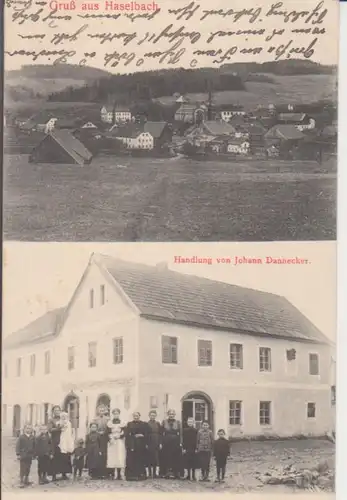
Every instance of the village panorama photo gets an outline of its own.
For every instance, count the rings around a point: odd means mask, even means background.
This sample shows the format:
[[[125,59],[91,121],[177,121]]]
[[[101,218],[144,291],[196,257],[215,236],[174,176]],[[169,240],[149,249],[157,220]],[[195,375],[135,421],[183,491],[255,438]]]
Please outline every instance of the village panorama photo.
[[[266,256],[280,255],[289,262],[298,257],[306,260],[307,264],[270,265],[260,264],[251,272],[247,263],[240,265],[220,264],[225,256],[250,255],[249,244],[226,245],[100,244],[70,244],[29,245],[8,242],[5,247],[3,348],[2,439],[3,443],[2,480],[4,493],[22,488],[34,492],[126,491],[131,492],[231,492],[290,493],[306,491],[333,492],[335,475],[335,333],[334,274],[331,267],[336,245],[328,243],[298,245],[280,244],[252,245],[252,254],[266,261]]]
[[[232,9],[225,11],[227,0],[215,0],[212,11],[209,0],[194,2],[162,0],[154,12],[138,14],[108,9],[99,2],[98,11],[86,13],[82,3],[76,2],[75,10],[50,11],[48,5],[38,8],[35,3],[21,7],[10,1],[5,14],[11,29],[6,37],[4,123],[4,236],[6,240],[41,241],[296,241],[332,240],[336,239],[337,43],[338,3],[334,0],[301,2],[302,12],[295,14],[299,3],[289,0],[285,10],[263,1],[256,9],[252,0],[234,0]]]

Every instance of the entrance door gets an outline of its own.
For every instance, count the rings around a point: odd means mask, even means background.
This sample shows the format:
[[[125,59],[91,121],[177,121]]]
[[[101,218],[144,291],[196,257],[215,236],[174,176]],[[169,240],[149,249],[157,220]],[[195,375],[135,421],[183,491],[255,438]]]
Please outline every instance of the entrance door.
[[[209,421],[209,406],[207,402],[203,399],[199,398],[190,398],[183,401],[182,410],[182,417],[183,425],[185,426],[189,417],[192,417],[195,421],[197,430],[201,427],[202,422],[205,420]]]
[[[19,405],[15,405],[13,409],[13,430],[12,428],[13,437],[18,437],[20,433],[21,427],[21,408]]]
[[[74,432],[75,438],[77,437],[77,431],[79,427],[79,400],[76,396],[72,395],[66,398],[64,406],[64,410],[68,413],[70,422]]]

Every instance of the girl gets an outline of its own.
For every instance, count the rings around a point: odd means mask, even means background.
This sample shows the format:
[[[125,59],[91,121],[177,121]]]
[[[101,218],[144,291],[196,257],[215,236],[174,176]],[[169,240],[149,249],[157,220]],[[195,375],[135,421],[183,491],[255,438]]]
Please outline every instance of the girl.
[[[157,478],[157,468],[159,465],[159,455],[162,445],[162,430],[161,425],[157,420],[156,422],[157,413],[154,409],[149,412],[149,419],[148,423],[149,429],[148,454],[147,467],[148,465],[148,476],[153,478]]]
[[[196,479],[195,475],[196,463],[197,432],[198,432],[194,425],[194,419],[190,416],[187,421],[187,426],[183,430],[183,442],[184,464],[186,471],[187,469],[187,474],[186,479],[195,481]]]
[[[86,437],[86,466],[89,471],[89,475],[92,479],[96,479],[100,478],[101,474],[100,466],[102,463],[102,453],[100,443],[100,435],[98,431],[98,427],[96,423],[91,423],[89,429],[89,433]]]
[[[61,430],[59,447],[61,454],[60,458],[61,462],[61,471],[63,475],[63,478],[67,478],[67,474],[71,474],[72,471],[71,456],[74,450],[74,441],[72,427],[67,413],[61,411],[60,418],[60,426]]]
[[[107,469],[111,471],[111,474],[114,479],[115,475],[115,469],[117,469],[117,480],[122,480],[121,471],[125,466],[126,454],[125,445],[125,434],[124,432],[125,424],[121,422],[120,417],[120,410],[115,408],[112,412],[112,417],[109,421],[107,425],[109,433],[109,438],[107,452]]]

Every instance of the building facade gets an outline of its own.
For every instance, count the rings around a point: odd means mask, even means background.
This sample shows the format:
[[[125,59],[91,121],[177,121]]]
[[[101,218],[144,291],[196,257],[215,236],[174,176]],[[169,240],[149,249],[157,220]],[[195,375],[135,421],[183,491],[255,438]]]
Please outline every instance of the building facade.
[[[154,267],[122,262],[107,256],[93,255],[86,270],[67,307],[51,312],[5,339],[3,361],[3,434],[15,436],[27,420],[35,425],[47,421],[53,404],[60,404],[69,414],[77,436],[83,437],[99,403],[121,408],[123,418],[129,418],[132,411],[139,410],[145,419],[149,410],[155,408],[162,419],[169,408],[173,408],[183,421],[193,415],[198,425],[207,418],[215,431],[223,427],[230,437],[324,435],[332,426],[331,377],[331,348],[322,334],[282,297],[173,272],[164,267]]]

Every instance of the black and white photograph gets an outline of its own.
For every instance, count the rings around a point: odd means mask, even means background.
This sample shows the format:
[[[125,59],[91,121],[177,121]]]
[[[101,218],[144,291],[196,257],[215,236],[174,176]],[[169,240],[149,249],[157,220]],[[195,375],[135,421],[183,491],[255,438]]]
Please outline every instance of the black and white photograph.
[[[6,243],[5,247],[2,393],[2,491],[79,493],[86,492],[197,492],[264,493],[333,492],[335,475],[335,421],[336,387],[335,372],[336,288],[334,267],[335,243],[225,244],[47,244]]]
[[[8,0],[5,12],[8,27],[5,49],[4,156],[4,239],[18,241],[307,241],[336,239],[336,224],[338,3],[334,0],[272,3],[235,0],[232,10],[226,0],[187,2],[182,0],[124,4],[109,1],[85,2],[41,2]]]

